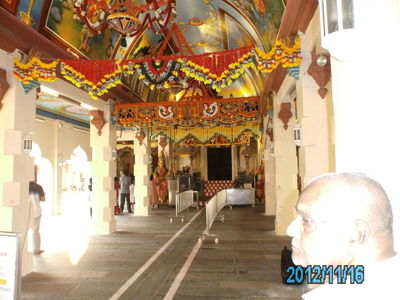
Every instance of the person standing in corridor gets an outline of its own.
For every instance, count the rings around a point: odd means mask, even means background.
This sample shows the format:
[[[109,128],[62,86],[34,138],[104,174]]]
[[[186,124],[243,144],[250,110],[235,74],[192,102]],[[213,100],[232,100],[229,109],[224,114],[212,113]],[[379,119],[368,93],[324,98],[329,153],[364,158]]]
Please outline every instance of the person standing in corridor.
[[[125,203],[126,201],[128,212],[130,213],[132,212],[130,203],[130,199],[129,195],[130,195],[129,191],[129,187],[131,183],[131,179],[126,170],[122,171],[121,170],[120,184],[121,188],[120,197],[120,209],[122,214],[124,210]]]
[[[45,194],[42,186],[38,184],[34,181],[29,181],[29,194],[31,202],[33,205],[33,250],[35,255],[39,255],[45,251],[40,249],[41,244],[40,227],[41,215],[42,209],[41,211],[40,201],[45,201]]]

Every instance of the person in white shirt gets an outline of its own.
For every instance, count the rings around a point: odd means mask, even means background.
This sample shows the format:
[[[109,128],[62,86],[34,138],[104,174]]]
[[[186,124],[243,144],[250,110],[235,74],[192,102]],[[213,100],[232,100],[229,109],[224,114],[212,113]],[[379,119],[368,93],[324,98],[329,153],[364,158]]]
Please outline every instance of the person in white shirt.
[[[393,232],[392,226],[393,220],[391,205],[387,195],[381,185],[373,179],[362,173],[330,173],[317,177],[307,184],[300,196],[296,205],[297,217],[288,227],[287,232],[292,238],[293,261],[296,265],[309,266],[332,266],[333,270],[338,267],[363,265],[363,283],[350,283],[351,276],[347,274],[347,282],[341,285],[338,277],[334,276],[331,285],[325,277],[325,284],[309,285],[310,290],[301,297],[306,300],[355,299],[400,299],[400,293],[397,288],[397,272],[400,266],[400,260],[394,249]]]
[[[125,202],[129,213],[132,213],[129,194],[130,194],[129,187],[131,183],[131,179],[128,175],[128,172],[125,170],[120,172],[121,175],[120,180],[121,191],[120,194],[120,209],[122,214],[124,210]]]
[[[131,184],[129,186],[129,192],[130,202],[132,206],[135,202],[134,193],[134,181],[133,177],[134,178],[132,174],[131,179],[132,177]]]

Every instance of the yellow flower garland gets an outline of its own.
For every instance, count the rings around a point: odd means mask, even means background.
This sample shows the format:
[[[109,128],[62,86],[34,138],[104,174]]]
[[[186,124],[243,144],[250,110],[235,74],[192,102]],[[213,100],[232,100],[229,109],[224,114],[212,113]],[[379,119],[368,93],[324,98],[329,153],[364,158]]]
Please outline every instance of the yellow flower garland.
[[[298,37],[292,47],[286,46],[282,40],[277,40],[271,50],[267,53],[256,47],[255,49],[244,54],[235,62],[229,64],[228,68],[219,75],[210,72],[210,69],[197,64],[189,59],[177,58],[177,62],[182,64],[181,71],[190,77],[207,85],[209,85],[218,92],[231,84],[244,73],[244,68],[255,67],[260,71],[264,73],[270,73],[280,65],[285,68],[299,66],[301,63],[300,49],[301,39]],[[139,69],[139,64],[135,64],[132,70],[127,63],[116,60],[117,69],[113,72],[105,75],[99,82],[95,83],[86,79],[85,75],[66,64],[62,64],[61,73],[64,78],[80,88],[85,86],[89,87],[88,93],[95,99],[104,94],[110,89],[121,83],[119,76],[122,72],[133,74],[138,67]],[[44,63],[37,57],[33,57],[25,64],[14,57],[14,62],[15,66],[14,75],[17,79],[26,84],[33,80],[52,81],[56,81],[56,68],[59,62],[57,60],[50,63]],[[253,61],[248,61],[254,54],[258,64],[255,65]],[[162,88],[169,88],[170,84],[167,82],[162,83]],[[145,75],[141,74],[137,77],[141,80],[145,79]],[[151,90],[157,88],[154,84],[149,86]],[[106,82],[112,78],[112,82]],[[177,72],[175,71],[174,75],[177,76]]]

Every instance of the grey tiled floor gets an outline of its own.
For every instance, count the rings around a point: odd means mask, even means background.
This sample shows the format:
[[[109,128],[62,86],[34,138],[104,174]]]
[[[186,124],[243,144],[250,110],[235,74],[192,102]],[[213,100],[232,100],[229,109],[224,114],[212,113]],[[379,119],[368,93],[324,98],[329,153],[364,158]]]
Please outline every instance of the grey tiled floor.
[[[214,239],[205,239],[177,292],[173,299],[300,299],[303,287],[283,285],[280,278],[280,252],[284,245],[291,245],[288,237],[276,236],[273,231],[275,218],[263,215],[263,205],[253,207],[234,207],[231,215],[226,217],[224,223],[216,221],[211,232],[219,235],[219,244],[214,244]],[[173,214],[173,208],[161,207],[148,217],[138,217],[128,214],[117,216],[118,232],[108,235],[92,235],[87,248],[77,264],[71,264],[67,251],[50,252],[46,251],[43,255],[35,257],[34,272],[22,277],[22,299],[97,299],[108,299],[172,236],[186,223],[177,222],[169,223],[169,215]],[[198,235],[205,229],[205,215],[204,211],[119,298],[121,299],[163,299],[191,251],[198,241]],[[193,208],[189,214],[187,220],[197,212]]]

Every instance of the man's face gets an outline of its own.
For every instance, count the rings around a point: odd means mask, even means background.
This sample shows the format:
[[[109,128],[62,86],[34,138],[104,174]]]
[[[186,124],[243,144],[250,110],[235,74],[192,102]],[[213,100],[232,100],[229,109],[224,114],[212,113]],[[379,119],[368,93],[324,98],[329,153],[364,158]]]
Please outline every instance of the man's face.
[[[337,265],[348,264],[351,260],[349,249],[351,238],[351,220],[350,215],[340,197],[346,197],[346,192],[335,186],[325,184],[319,186],[313,187],[301,195],[298,201],[296,208],[298,214],[296,218],[289,226],[287,230],[288,234],[292,237],[292,257],[295,264],[304,266],[309,265]]]

